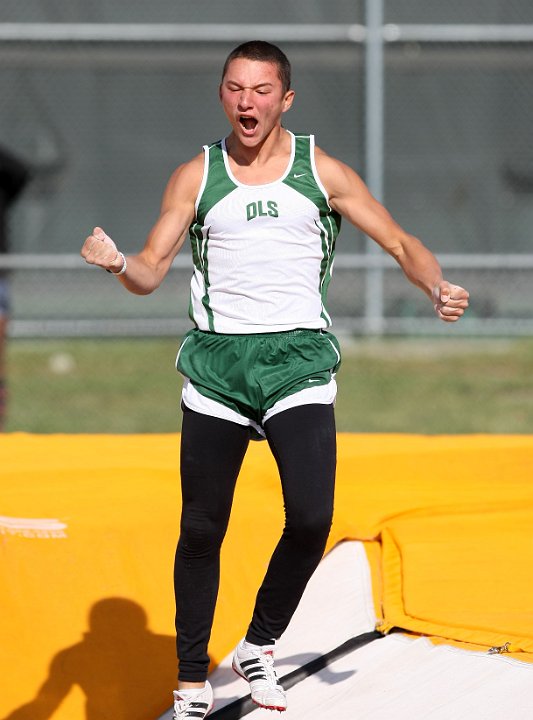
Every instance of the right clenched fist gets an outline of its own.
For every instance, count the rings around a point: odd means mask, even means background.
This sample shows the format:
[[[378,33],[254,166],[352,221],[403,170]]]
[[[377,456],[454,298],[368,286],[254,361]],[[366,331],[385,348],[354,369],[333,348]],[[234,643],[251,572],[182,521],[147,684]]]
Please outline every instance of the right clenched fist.
[[[87,263],[96,265],[105,269],[116,272],[122,268],[123,260],[113,240],[99,227],[95,227],[92,234],[85,240],[80,253]]]

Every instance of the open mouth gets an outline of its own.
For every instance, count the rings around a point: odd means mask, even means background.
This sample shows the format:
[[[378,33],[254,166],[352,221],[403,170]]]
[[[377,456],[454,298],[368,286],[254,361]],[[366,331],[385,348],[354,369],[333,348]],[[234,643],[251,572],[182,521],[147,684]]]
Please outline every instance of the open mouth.
[[[239,118],[239,122],[244,131],[249,133],[254,131],[258,123],[257,119],[251,116],[241,115]]]

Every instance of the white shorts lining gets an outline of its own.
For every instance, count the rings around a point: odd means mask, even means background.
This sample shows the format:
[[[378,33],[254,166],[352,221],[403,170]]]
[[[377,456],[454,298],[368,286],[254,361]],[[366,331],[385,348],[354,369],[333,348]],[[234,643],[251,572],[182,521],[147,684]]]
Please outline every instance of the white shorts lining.
[[[265,438],[264,428],[251,419],[217,401],[207,397],[198,392],[189,378],[184,378],[181,400],[186,407],[199,413],[231,421],[241,425],[251,427]],[[334,376],[328,384],[306,388],[279,400],[266,412],[262,419],[262,426],[275,415],[288,409],[309,404],[333,404],[336,398],[337,386]]]

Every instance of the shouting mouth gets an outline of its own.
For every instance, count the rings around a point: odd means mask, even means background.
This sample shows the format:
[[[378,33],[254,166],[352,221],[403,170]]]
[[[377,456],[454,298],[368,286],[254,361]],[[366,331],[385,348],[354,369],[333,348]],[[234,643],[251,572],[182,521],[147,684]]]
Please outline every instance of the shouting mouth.
[[[251,116],[243,115],[239,115],[239,122],[241,127],[246,135],[252,135],[254,132],[258,123],[257,119]]]

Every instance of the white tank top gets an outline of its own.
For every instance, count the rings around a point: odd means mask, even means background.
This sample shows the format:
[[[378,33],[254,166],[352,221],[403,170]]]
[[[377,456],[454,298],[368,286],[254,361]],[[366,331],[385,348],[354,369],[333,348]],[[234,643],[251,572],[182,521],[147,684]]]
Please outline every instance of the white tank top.
[[[196,203],[196,217],[189,230],[194,266],[191,288],[189,314],[198,329],[227,334],[246,334],[284,331],[299,328],[326,328],[332,324],[325,306],[327,290],[332,275],[335,242],[340,226],[340,216],[329,206],[327,194],[317,174],[314,158],[314,136],[291,134],[291,157],[284,175],[276,181],[261,185],[245,185],[236,179],[230,169],[225,140],[204,147],[205,161],[203,179]]]

